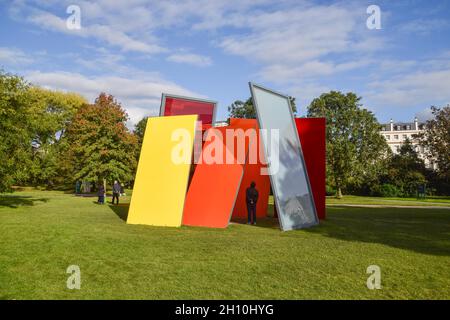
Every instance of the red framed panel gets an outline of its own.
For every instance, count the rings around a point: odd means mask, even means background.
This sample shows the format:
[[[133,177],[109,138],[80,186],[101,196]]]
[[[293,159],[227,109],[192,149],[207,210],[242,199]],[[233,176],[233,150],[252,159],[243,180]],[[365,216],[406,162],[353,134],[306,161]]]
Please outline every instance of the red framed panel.
[[[194,98],[178,96],[174,95],[167,94],[163,94],[162,97],[160,112],[160,116],[187,115],[198,115],[198,119],[203,123],[201,124],[211,125],[214,123],[217,104],[215,101],[206,100]]]
[[[326,219],[326,214],[325,200],[326,198],[326,127],[326,123],[325,118],[296,118],[295,121],[300,140],[305,161],[309,179],[318,216],[319,219]]]

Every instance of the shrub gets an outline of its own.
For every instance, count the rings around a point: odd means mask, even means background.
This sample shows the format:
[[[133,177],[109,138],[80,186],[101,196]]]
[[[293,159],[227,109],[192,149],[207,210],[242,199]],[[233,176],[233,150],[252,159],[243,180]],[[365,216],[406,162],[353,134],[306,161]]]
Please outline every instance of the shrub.
[[[386,183],[387,184],[380,185],[376,185],[372,187],[371,192],[373,196],[384,197],[397,197],[402,195],[402,193],[400,189],[394,185]]]
[[[336,190],[332,187],[328,185],[326,185],[326,196],[332,196],[336,195]]]

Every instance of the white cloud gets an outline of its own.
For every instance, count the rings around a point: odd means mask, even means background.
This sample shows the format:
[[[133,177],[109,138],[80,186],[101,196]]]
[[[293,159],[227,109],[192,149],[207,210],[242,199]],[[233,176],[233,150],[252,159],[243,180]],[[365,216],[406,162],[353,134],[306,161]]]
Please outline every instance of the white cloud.
[[[431,113],[431,108],[427,108],[423,110],[416,113],[415,115],[417,118],[419,122],[424,122],[433,118],[432,111]]]
[[[114,70],[117,72],[127,71],[127,68],[124,64],[125,58],[123,55],[112,53],[104,48],[101,47],[99,48],[88,47],[91,51],[88,59],[79,55],[74,55],[73,60],[80,65],[85,68],[93,70]]]
[[[320,77],[332,75],[338,72],[343,72],[369,65],[373,61],[370,59],[363,59],[342,63],[335,63],[331,61],[327,61],[313,60],[304,62],[297,67],[290,66],[290,65],[281,63],[279,64],[273,64],[263,68],[259,74],[262,78],[275,83],[289,83],[296,80],[305,79],[316,79]],[[304,81],[300,82],[304,84]]]
[[[32,71],[25,74],[25,78],[34,84],[42,86],[47,88],[75,92],[82,94],[90,101],[94,100],[100,92],[104,92],[114,95],[127,111],[133,124],[140,120],[145,115],[156,115],[159,110],[161,94],[165,92],[180,95],[203,98],[205,97],[180,86],[172,82],[157,77],[153,74],[142,74],[133,79],[117,76],[96,76],[88,77],[79,73],[61,72],[48,72]]]
[[[303,116],[301,115],[306,115],[307,110],[307,106],[311,103],[313,99],[319,97],[321,93],[328,92],[333,89],[327,86],[314,83],[305,83],[300,86],[296,85],[288,88],[287,91],[291,96],[296,97],[297,114]]]
[[[18,65],[29,64],[33,62],[33,59],[29,56],[25,54],[22,50],[16,48],[0,47],[0,66],[11,65]]]
[[[319,76],[326,76],[365,66],[370,63],[370,54],[382,47],[384,40],[373,33],[366,33],[363,15],[352,7],[340,4],[327,6],[323,5],[288,8],[265,12],[257,11],[250,15],[236,14],[226,18],[227,23],[248,31],[226,37],[217,44],[228,53],[245,57],[249,60],[263,66],[259,74],[264,80],[272,82],[295,83],[301,84]],[[331,56],[341,55],[341,60],[334,60]]]
[[[406,73],[387,79],[380,81],[374,81],[369,84],[370,91],[368,92],[367,97],[374,106],[384,106],[388,107],[395,106],[401,107],[416,106],[422,104],[425,106],[430,105],[440,105],[450,100],[450,69],[441,70],[419,71],[410,73]]]
[[[66,26],[66,15],[57,16],[50,12],[50,8],[57,5],[63,8],[74,2],[70,0],[54,1],[30,0],[26,1],[16,1],[12,11],[21,12],[22,18],[42,28],[84,38],[94,38],[114,47],[127,51],[149,54],[165,53],[173,51],[165,60],[180,63],[185,63],[198,66],[208,66],[212,64],[211,58],[198,54],[177,52],[177,48],[168,48],[162,45],[157,35],[159,31],[175,27],[183,32],[210,31],[215,32],[224,27],[230,28],[225,38],[220,31],[216,34],[216,44],[229,54],[242,56],[258,63],[264,64],[268,70],[261,70],[260,75],[267,75],[268,71],[300,68],[300,71],[309,70],[315,64],[320,66],[320,71],[327,75],[344,70],[330,64],[329,60],[323,61],[329,54],[357,52],[370,52],[381,46],[380,39],[373,36],[361,35],[366,28],[363,20],[365,9],[359,5],[360,12],[350,5],[315,5],[308,1],[285,0],[275,3],[268,0],[215,0],[156,1],[130,0],[125,2],[100,0],[95,2],[81,1],[76,2],[81,8],[82,30],[69,30]],[[345,64],[360,58],[348,55],[348,61],[340,61]],[[297,81],[299,77],[291,71],[291,78],[285,80]],[[304,79],[313,72],[309,72],[299,75]]]
[[[167,60],[172,62],[188,64],[196,66],[200,66],[203,67],[212,65],[212,61],[210,57],[200,55],[196,54],[184,53],[179,53],[177,54],[173,54],[167,57]]]
[[[28,21],[33,23],[42,28],[54,31],[62,32],[66,34],[87,38],[88,37],[92,37],[105,42],[110,45],[121,48],[124,51],[133,51],[151,54],[163,52],[168,50],[158,45],[134,39],[123,32],[115,29],[107,25],[91,24],[93,25],[82,25],[81,29],[68,29],[66,25],[66,20],[65,20],[48,12],[39,11],[28,17]]]

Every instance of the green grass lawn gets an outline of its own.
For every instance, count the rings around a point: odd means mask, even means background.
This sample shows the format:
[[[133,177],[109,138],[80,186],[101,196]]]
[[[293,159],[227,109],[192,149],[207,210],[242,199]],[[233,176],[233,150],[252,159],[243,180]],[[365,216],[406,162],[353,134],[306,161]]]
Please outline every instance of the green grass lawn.
[[[115,207],[92,203],[97,199],[77,197],[60,192],[28,191],[0,196],[0,298],[5,299],[228,299],[353,299],[450,299],[450,210],[328,207],[328,220],[319,226],[306,230],[283,232],[279,230],[276,220],[268,219],[255,226],[233,224],[224,230],[189,227],[173,228],[127,225],[124,221],[128,209],[126,205]],[[374,264],[380,266],[382,274],[382,290],[369,290],[366,286],[366,267]],[[66,289],[67,267],[74,264],[81,267],[81,290]]]
[[[450,197],[437,197],[439,196],[428,197],[424,199],[410,198],[391,198],[355,196],[347,195],[342,198],[338,199],[332,196],[327,197],[326,202],[328,204],[334,205],[337,204],[348,204],[357,205],[364,204],[368,205],[399,206],[437,206],[450,207]]]

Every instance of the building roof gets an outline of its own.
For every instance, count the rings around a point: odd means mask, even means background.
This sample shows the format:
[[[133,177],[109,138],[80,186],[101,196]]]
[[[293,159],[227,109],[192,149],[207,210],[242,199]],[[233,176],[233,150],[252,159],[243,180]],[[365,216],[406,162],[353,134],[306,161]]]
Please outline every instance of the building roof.
[[[415,130],[415,122],[392,122],[394,130],[395,131]],[[382,125],[382,130],[385,131],[390,131],[390,129],[391,123],[385,123],[380,125]],[[418,124],[419,130],[423,128],[425,124],[424,122],[418,122]]]

